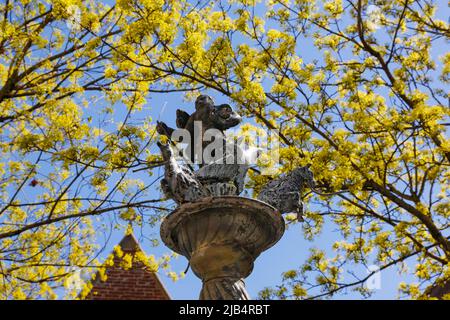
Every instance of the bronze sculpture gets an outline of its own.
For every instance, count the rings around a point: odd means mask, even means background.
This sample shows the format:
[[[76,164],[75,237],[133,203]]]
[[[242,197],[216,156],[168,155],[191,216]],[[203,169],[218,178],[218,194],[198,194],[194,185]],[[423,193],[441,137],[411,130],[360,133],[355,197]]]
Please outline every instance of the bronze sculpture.
[[[195,106],[195,112],[191,115],[184,111],[179,109],[176,112],[176,122],[177,128],[187,130],[191,139],[190,144],[190,153],[189,157],[191,162],[195,162],[195,150],[201,150],[203,151],[210,142],[201,140],[207,130],[214,129],[219,130],[223,136],[224,131],[237,125],[241,122],[241,117],[227,104],[215,105],[211,97],[205,95],[201,95],[196,99]],[[156,129],[158,133],[167,137],[171,138],[175,130],[164,123],[158,121]],[[201,131],[197,133],[195,130],[195,121],[201,123]]]
[[[309,165],[297,168],[288,173],[268,182],[261,190],[257,198],[262,201],[266,202],[276,208],[282,213],[296,213],[298,222],[303,222],[303,209],[302,194],[306,186],[307,187],[314,188],[314,181],[312,172],[309,169]]]
[[[170,143],[158,143],[163,158],[165,173],[160,185],[167,197],[172,199],[178,204],[177,208],[164,219],[161,225],[161,238],[168,247],[188,258],[193,272],[204,282],[199,299],[249,299],[244,280],[252,271],[255,260],[260,253],[274,245],[284,233],[285,224],[281,214],[293,211],[297,213],[300,220],[302,215],[301,195],[306,186],[314,187],[312,174],[308,167],[301,167],[268,183],[261,191],[258,200],[238,196],[244,190],[244,181],[251,164],[246,153],[239,146],[225,147],[215,150],[224,153],[211,162],[199,163],[197,170],[192,162],[198,156],[194,152],[202,152],[214,142],[196,139],[195,134],[204,135],[209,129],[215,129],[221,146],[225,145],[224,131],[240,123],[241,117],[226,104],[216,106],[210,97],[202,95],[196,99],[196,110],[192,115],[177,109],[177,127],[186,131],[191,135],[189,142],[193,145],[197,143],[198,148],[192,148],[187,157],[177,160],[171,148],[177,148],[177,142],[171,139],[176,129],[171,128],[161,121],[157,123],[157,132],[169,138]],[[202,131],[196,132],[196,121],[201,121]]]

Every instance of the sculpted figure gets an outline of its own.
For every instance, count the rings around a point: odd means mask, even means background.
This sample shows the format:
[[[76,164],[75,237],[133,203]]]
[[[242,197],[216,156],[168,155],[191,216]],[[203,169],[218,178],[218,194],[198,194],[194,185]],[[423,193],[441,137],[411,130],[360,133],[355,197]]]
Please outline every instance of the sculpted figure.
[[[157,144],[160,149],[164,161],[165,171],[164,177],[161,181],[161,187],[164,193],[167,197],[173,199],[178,204],[186,202],[191,202],[203,197],[207,196],[207,192],[197,180],[191,169],[184,165],[177,162],[175,157],[173,155],[170,145],[158,142]]]
[[[178,162],[169,144],[158,143],[163,158],[165,169],[165,175],[161,182],[162,189],[167,197],[172,199],[178,204],[195,201],[201,198],[211,196],[238,195],[243,191],[245,178],[248,170],[254,168],[250,165],[256,162],[259,150],[246,150],[241,147],[239,141],[233,147],[230,153],[225,153],[224,156],[205,164],[201,164],[196,172],[189,164],[183,164]],[[224,130],[240,124],[241,118],[228,104],[224,104],[216,106],[210,96],[202,95],[196,99],[194,113],[190,115],[184,111],[177,110],[176,124],[178,128],[187,130],[191,138],[191,149],[190,160],[194,162],[195,158],[195,143],[202,143],[199,148],[203,152],[212,141],[204,141],[195,137],[195,133],[203,138],[204,133],[209,129],[216,129],[222,134],[219,138],[225,141]],[[308,187],[314,192],[321,195],[327,195],[315,189],[313,175],[308,166],[299,167],[267,183],[261,190],[257,198],[271,205],[282,213],[296,213],[298,221],[303,221],[303,209],[302,196],[305,188]],[[157,122],[157,130],[159,134],[167,136],[170,142],[175,145],[170,139],[175,129],[168,127],[164,122]],[[195,132],[196,120],[201,122],[201,132]],[[227,150],[228,146],[221,151]]]
[[[214,105],[214,101],[208,95],[201,95],[196,99],[195,106],[196,109],[194,113],[190,115],[185,111],[178,109],[176,112],[176,124],[178,128],[187,130],[190,134],[191,139],[190,143],[191,149],[190,160],[194,161],[196,147],[203,152],[204,148],[212,141],[203,141],[204,132],[210,129],[218,129],[222,134],[225,130],[235,126],[241,122],[241,118],[228,104]],[[167,136],[170,139],[174,130],[173,128],[169,127],[163,122],[158,121],[156,129],[159,134]],[[196,121],[200,121],[202,125],[201,137],[195,137],[194,132],[194,126]],[[202,143],[201,147],[198,143]]]
[[[282,213],[297,213],[297,218],[301,223],[303,220],[303,211],[302,194],[306,186],[314,189],[314,180],[312,172],[309,169],[309,165],[303,167],[299,167],[290,172],[275,179],[266,184],[261,190],[257,198],[262,201],[266,202],[276,208]]]
[[[255,163],[260,149],[256,148],[242,149],[238,143],[233,145],[233,149],[230,154],[226,154],[224,158],[220,159],[220,161],[207,164],[202,167],[195,173],[197,178],[202,181],[213,181],[233,184],[236,189],[235,194],[238,195],[244,190],[244,185],[246,174],[249,169],[254,169],[251,164]]]

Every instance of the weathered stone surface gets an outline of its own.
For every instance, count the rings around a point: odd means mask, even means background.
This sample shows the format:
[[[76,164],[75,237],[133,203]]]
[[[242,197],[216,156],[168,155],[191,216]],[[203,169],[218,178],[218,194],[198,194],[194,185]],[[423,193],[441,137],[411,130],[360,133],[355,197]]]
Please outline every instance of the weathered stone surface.
[[[272,205],[282,213],[297,213],[297,217],[299,221],[303,221],[303,205],[301,197],[306,186],[314,188],[314,181],[312,172],[309,170],[309,166],[305,166],[297,168],[292,171],[273,180],[266,184],[261,190],[258,196],[258,199]]]
[[[222,197],[207,197],[195,202],[183,204],[165,218],[161,226],[161,237],[164,243],[174,251],[186,257],[190,262],[192,270],[203,282],[203,287],[199,299],[249,299],[243,280],[252,272],[255,259],[263,252],[275,244],[283,235],[285,226],[284,221],[280,213],[268,204],[256,200],[233,196],[224,196]]]
[[[220,182],[225,183],[229,183],[235,186],[233,195],[239,195],[243,191],[244,187],[244,183],[247,172],[249,168],[249,164],[241,164],[237,163],[231,164],[227,164],[224,160],[224,163],[219,164],[215,163],[209,164],[204,166],[194,173],[197,180],[201,182],[204,186]],[[210,194],[213,195],[219,195],[217,194]]]
[[[202,197],[209,195],[209,193],[196,178],[194,173],[188,166],[178,163],[173,155],[172,151],[169,144],[163,144],[158,141],[158,146],[160,149],[164,162],[165,170],[164,177],[161,181],[161,187],[164,193],[167,197],[173,199],[178,204],[191,201],[195,201]]]

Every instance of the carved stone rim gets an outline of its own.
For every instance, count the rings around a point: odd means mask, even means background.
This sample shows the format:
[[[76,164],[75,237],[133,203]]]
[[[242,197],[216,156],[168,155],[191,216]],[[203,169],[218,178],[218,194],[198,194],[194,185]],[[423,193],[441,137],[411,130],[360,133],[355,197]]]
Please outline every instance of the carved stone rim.
[[[184,203],[164,218],[161,224],[160,233],[162,239],[166,246],[178,253],[181,253],[177,245],[172,239],[171,232],[176,229],[177,225],[191,216],[206,210],[204,209],[238,207],[245,210],[247,208],[253,212],[257,211],[273,221],[273,226],[276,231],[276,235],[272,242],[260,251],[264,251],[271,247],[279,241],[283,235],[285,230],[285,222],[280,212],[272,206],[260,200],[237,196],[229,195],[220,196],[206,197],[194,202]]]

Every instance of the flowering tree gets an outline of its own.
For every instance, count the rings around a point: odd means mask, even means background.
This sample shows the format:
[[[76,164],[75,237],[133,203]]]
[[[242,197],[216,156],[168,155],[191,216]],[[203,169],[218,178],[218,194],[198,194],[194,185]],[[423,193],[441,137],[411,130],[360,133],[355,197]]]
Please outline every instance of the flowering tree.
[[[6,1],[1,7],[0,153],[1,194],[0,219],[0,286],[5,297],[51,297],[53,287],[61,286],[73,266],[89,266],[94,256],[92,248],[97,225],[93,220],[116,211],[121,219],[140,224],[147,214],[156,222],[166,204],[145,194],[152,186],[132,174],[134,170],[159,163],[160,159],[149,151],[155,137],[151,118],[139,124],[132,120],[141,112],[149,95],[179,91],[191,97],[206,89],[226,97],[240,108],[241,114],[254,120],[254,126],[279,130],[281,171],[288,171],[297,166],[310,164],[320,188],[334,197],[306,194],[309,206],[303,226],[304,238],[311,240],[319,235],[325,220],[336,225],[343,238],[333,244],[334,254],[314,249],[303,266],[286,272],[279,287],[261,290],[261,298],[308,298],[331,296],[349,288],[365,294],[371,293],[362,284],[369,277],[346,279],[344,271],[350,266],[376,263],[382,270],[402,265],[412,259],[417,283],[399,284],[401,292],[414,298],[425,297],[429,284],[440,285],[450,278],[449,185],[450,145],[448,138],[449,115],[447,87],[449,81],[450,55],[440,50],[449,36],[448,24],[439,19],[436,4],[421,0],[369,1],[358,0],[336,1],[274,0],[263,3],[252,0],[219,1],[121,0],[111,7],[83,1]],[[269,177],[252,173],[248,186],[256,193]],[[125,110],[112,108],[118,101]],[[118,123],[115,127],[107,120],[112,118]]]
[[[75,270],[97,266],[96,256],[101,252],[102,235],[107,239],[116,222],[102,217],[113,212],[122,220],[141,222],[145,210],[158,209],[159,199],[140,198],[146,196],[146,186],[129,175],[133,169],[153,156],[144,152],[154,132],[147,120],[138,126],[129,124],[132,113],[144,104],[142,91],[137,88],[138,82],[129,82],[121,72],[111,77],[109,65],[113,60],[114,51],[109,44],[114,42],[114,36],[123,34],[116,22],[120,13],[114,8],[108,8],[98,3],[51,1],[47,3],[40,1],[6,1],[1,4],[0,41],[0,231],[0,298],[56,298],[55,290],[69,280]],[[120,120],[111,116],[113,110],[111,106],[117,100],[123,101],[125,111]]]

